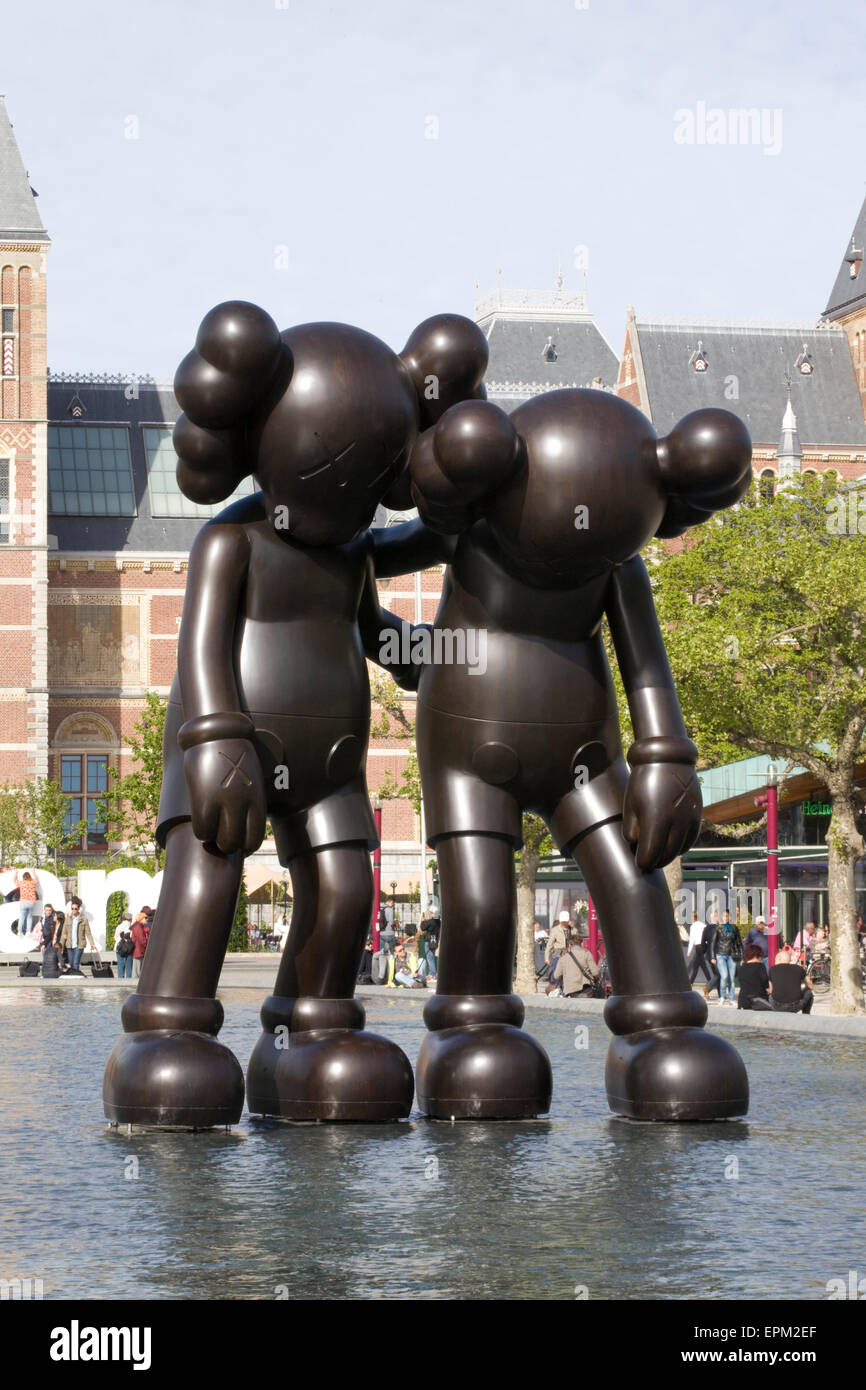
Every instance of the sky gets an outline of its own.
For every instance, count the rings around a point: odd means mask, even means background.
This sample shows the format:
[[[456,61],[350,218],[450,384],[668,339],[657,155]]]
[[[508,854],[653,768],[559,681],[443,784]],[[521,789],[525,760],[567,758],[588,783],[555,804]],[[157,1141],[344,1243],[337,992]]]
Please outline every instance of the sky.
[[[137,0],[44,0],[35,11],[0,0],[0,86],[49,236],[49,364],[53,371],[138,372],[170,377],[209,307],[236,297],[262,304],[283,328],[321,318],[356,323],[400,349],[416,322],[445,309],[472,315],[474,298],[495,288],[553,289],[560,266],[566,289],[588,289],[589,307],[618,356],[622,347],[627,304],[639,315],[814,322],[824,308],[866,190],[864,90],[866,9],[844,0],[733,0],[710,6],[671,0],[356,0]],[[727,113],[756,108],[764,125],[744,144]]]

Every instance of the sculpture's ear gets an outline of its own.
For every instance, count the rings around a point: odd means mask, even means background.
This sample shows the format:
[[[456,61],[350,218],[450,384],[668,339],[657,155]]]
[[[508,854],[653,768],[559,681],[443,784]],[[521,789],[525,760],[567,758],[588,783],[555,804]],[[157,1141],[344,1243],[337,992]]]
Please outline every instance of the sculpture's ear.
[[[414,329],[400,356],[408,371],[418,398],[421,430],[425,429],[436,423],[452,405],[465,400],[483,400],[487,396],[482,382],[487,368],[489,353],[486,337],[478,325],[463,316],[454,314],[440,314],[427,319]]]
[[[745,496],[751,481],[751,440],[745,425],[736,415],[721,409],[709,408],[692,412],[679,421],[670,434],[656,442],[655,451],[662,483],[669,496],[669,503],[656,535],[663,539],[680,535],[691,526],[704,522],[715,512],[731,506]]]
[[[179,489],[194,502],[213,504],[226,499],[251,469],[244,450],[247,419],[266,394],[281,365],[291,372],[291,356],[270,316],[257,306],[243,301],[230,301],[214,307],[201,322],[194,349],[183,359],[175,374],[174,392],[183,411],[174,428],[174,444],[179,460],[177,474]]]
[[[509,416],[496,405],[483,401],[464,401],[454,406],[444,414],[436,426],[420,435],[410,457],[409,470],[413,497],[424,520],[434,529],[452,533],[466,528],[483,508],[484,499],[510,479],[525,460],[523,444]]]

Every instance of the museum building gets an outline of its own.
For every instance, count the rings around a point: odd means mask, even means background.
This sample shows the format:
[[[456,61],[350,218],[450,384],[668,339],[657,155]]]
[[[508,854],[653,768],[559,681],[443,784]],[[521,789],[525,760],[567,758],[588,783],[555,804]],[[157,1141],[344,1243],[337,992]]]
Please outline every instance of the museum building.
[[[171,430],[178,410],[169,381],[49,372],[45,323],[49,242],[4,103],[0,97],[0,298],[2,305],[0,411],[0,781],[15,785],[34,777],[55,777],[73,799],[73,818],[89,822],[79,850],[97,859],[106,851],[106,831],[96,812],[110,764],[130,772],[129,743],[148,689],[166,695],[173,677],[189,550],[201,522],[219,510],[190,503],[177,488]],[[754,439],[754,468],[769,496],[779,479],[798,471],[835,471],[841,482],[866,476],[866,272],[862,271],[866,215],[865,202],[820,321],[806,326],[701,323],[640,317],[628,308],[622,357],[618,359],[587,309],[585,289],[529,292],[498,289],[475,304],[475,317],[491,345],[487,395],[507,409],[550,389],[583,385],[614,391],[646,413],[660,434],[699,405],[719,405],[742,416]],[[382,887],[403,896],[419,878],[423,861],[419,819],[407,797],[383,801]],[[383,585],[383,603],[403,617],[433,619],[441,590],[441,571],[431,569],[416,583],[410,575]],[[386,778],[398,785],[412,745],[392,720],[392,736],[371,739],[367,776],[373,796]],[[276,866],[268,841],[255,858]],[[728,815],[724,798],[712,812],[720,819]],[[412,696],[405,707],[411,725]]]

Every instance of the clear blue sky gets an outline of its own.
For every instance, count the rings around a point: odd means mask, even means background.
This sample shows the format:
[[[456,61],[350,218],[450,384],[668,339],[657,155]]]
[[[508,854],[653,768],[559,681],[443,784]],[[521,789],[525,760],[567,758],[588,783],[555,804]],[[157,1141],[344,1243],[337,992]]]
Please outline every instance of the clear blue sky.
[[[49,261],[49,361],[52,369],[172,373],[205,310],[222,298],[243,297],[266,306],[282,327],[320,317],[356,322],[399,348],[416,322],[439,309],[472,313],[474,283],[528,288],[552,288],[560,256],[568,287],[580,287],[573,247],[589,247],[589,304],[617,354],[621,349],[627,303],[643,314],[812,320],[822,311],[866,189],[864,91],[866,12],[848,0],[789,0],[764,6],[745,0],[709,6],[675,0],[531,0],[336,0],[164,0],[45,2],[32,15],[5,0],[0,85],[53,247]],[[674,112],[709,107],[782,110],[782,152],[766,156],[761,146],[676,144]],[[139,122],[139,139],[125,139],[129,116]],[[424,138],[429,116],[438,120],[438,139]],[[287,247],[287,269],[274,265],[277,247]]]

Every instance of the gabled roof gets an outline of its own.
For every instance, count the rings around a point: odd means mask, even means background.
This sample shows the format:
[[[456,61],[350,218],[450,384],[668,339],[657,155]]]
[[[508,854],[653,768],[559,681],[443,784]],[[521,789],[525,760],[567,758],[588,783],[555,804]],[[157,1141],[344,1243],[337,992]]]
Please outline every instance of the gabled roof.
[[[0,95],[0,240],[7,241],[48,242],[48,237],[36,207],[35,194],[29,182],[5,106],[4,98]]]
[[[545,319],[512,318],[498,314],[482,324],[488,338],[490,357],[487,378],[489,384],[514,383],[540,383],[548,389],[575,385],[586,386],[598,377],[608,386],[615,384],[618,370],[617,358],[590,317],[572,321]],[[545,349],[549,346],[554,350],[555,358],[549,361]]]
[[[866,200],[864,200],[851,238],[847,244],[840,267],[823,317],[833,319],[844,317],[860,305],[866,305],[866,268],[863,257],[866,234]],[[854,255],[859,250],[859,259]],[[857,273],[852,275],[852,269]]]
[[[634,323],[647,391],[649,413],[658,434],[665,434],[688,412],[706,406],[722,407],[738,415],[749,429],[755,446],[775,447],[787,402],[787,380],[803,446],[834,445],[858,448],[866,447],[866,424],[847,338],[842,329],[819,327],[778,327],[743,324],[682,323],[645,320]],[[801,374],[796,365],[806,344],[813,369],[809,375]],[[697,372],[690,362],[701,343],[707,370]]]

